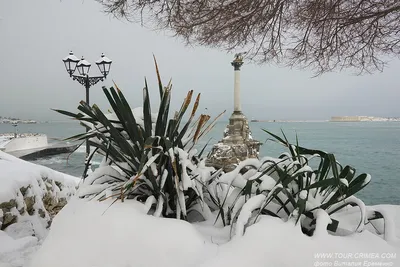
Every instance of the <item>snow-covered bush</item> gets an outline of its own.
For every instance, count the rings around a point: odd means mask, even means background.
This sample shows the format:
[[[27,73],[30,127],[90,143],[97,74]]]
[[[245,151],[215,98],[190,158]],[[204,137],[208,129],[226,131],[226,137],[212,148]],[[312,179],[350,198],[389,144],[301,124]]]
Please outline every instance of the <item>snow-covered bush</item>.
[[[318,150],[312,150],[290,144],[285,136],[282,138],[267,131],[275,140],[288,148],[290,152],[282,154],[279,158],[249,159],[240,163],[234,171],[228,173],[206,166],[201,157],[203,150],[198,155],[194,147],[200,137],[205,135],[214,125],[215,121],[209,122],[210,116],[201,114],[195,121],[196,110],[199,104],[200,93],[197,97],[188,118],[184,118],[192,99],[193,91],[189,91],[179,111],[170,118],[171,84],[163,88],[156,63],[160,100],[158,112],[152,114],[148,89],[146,80],[143,92],[143,107],[132,110],[119,87],[102,88],[114,112],[105,115],[97,105],[90,106],[82,101],[78,108],[82,113],[74,113],[58,110],[56,111],[79,120],[84,126],[92,128],[89,132],[70,138],[76,140],[83,140],[89,137],[89,144],[95,148],[88,158],[86,166],[88,169],[92,158],[96,153],[105,156],[99,168],[84,179],[77,195],[102,201],[111,198],[116,200],[135,199],[143,203],[146,211],[155,216],[179,218],[190,221],[214,219],[217,224],[224,226],[231,225],[238,235],[242,235],[247,227],[258,220],[260,215],[268,215],[300,223],[302,231],[308,235],[327,229],[338,234],[339,221],[331,216],[349,205],[360,207],[361,218],[356,230],[362,230],[363,226],[374,219],[385,218],[379,211],[367,211],[363,202],[353,195],[370,183],[370,175],[366,174],[355,175],[355,169],[350,166],[341,166],[336,160],[334,155]]]
[[[195,116],[199,104],[200,94],[196,98],[189,116],[184,118],[192,99],[193,91],[189,91],[179,111],[170,118],[171,82],[164,88],[161,82],[156,63],[159,88],[160,102],[157,114],[152,114],[148,89],[146,80],[143,92],[143,107],[140,112],[133,112],[124,95],[117,85],[108,89],[103,87],[104,92],[113,110],[112,114],[104,114],[97,105],[90,106],[82,101],[78,109],[83,113],[74,113],[58,110],[62,114],[75,118],[85,125],[91,128],[90,132],[71,137],[75,140],[82,140],[89,138],[90,145],[95,148],[87,160],[87,168],[94,154],[99,153],[104,156],[104,160],[100,167],[86,178],[78,193],[82,197],[91,197],[101,200],[114,196],[122,201],[126,198],[134,198],[145,203],[148,210],[156,216],[173,217],[187,219],[188,212],[194,207],[200,207],[200,213],[208,213],[207,205],[203,204],[202,182],[210,178],[215,170],[211,168],[206,168],[200,158],[204,148],[197,156],[194,147],[198,140],[212,128],[216,120],[210,122],[210,116],[201,114],[196,121]]]
[[[218,217],[224,225],[231,225],[235,227],[237,235],[242,235],[247,226],[255,222],[260,215],[264,214],[281,218],[286,221],[293,220],[300,223],[304,234],[311,235],[320,228],[317,224],[323,224],[322,229],[327,229],[332,232],[337,232],[339,222],[330,216],[349,205],[360,207],[361,218],[356,230],[362,230],[363,225],[371,220],[384,217],[381,213],[374,211],[367,212],[364,203],[353,195],[370,183],[371,176],[367,174],[356,175],[356,169],[350,166],[341,166],[336,160],[334,155],[318,150],[312,150],[301,147],[297,144],[292,146],[283,134],[283,138],[266,131],[273,136],[275,141],[289,148],[289,153],[284,153],[278,159],[267,157],[261,160],[251,159],[241,162],[236,169],[219,177],[218,183],[227,186],[220,197],[210,192],[213,200],[220,200],[217,204],[219,210]]]

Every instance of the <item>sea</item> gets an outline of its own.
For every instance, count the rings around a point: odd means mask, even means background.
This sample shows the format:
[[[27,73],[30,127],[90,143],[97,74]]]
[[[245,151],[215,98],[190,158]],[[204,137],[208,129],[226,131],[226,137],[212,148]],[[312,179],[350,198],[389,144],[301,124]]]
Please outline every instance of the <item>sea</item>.
[[[356,195],[368,205],[383,204],[393,204],[400,205],[400,122],[249,122],[253,138],[263,143],[260,149],[260,157],[266,156],[277,157],[284,152],[287,152],[286,148],[270,140],[270,136],[263,129],[281,135],[282,130],[291,143],[296,143],[296,135],[300,146],[321,150],[335,154],[337,160],[343,165],[349,165],[356,168],[356,174],[369,173],[372,177],[371,183]],[[50,142],[55,142],[86,131],[77,121],[64,121],[62,122],[54,122],[31,124],[19,124],[16,130],[20,133],[43,133],[47,135]],[[85,148],[84,144],[72,154],[62,154],[43,158],[31,161],[34,163],[45,166],[61,172],[80,177],[84,171]],[[207,148],[209,152],[213,143],[218,142],[222,138],[227,122],[219,121],[209,134],[200,141],[199,146],[205,145],[210,138],[211,140]],[[10,124],[0,124],[0,133],[14,132],[14,127]],[[94,161],[94,167],[100,163],[101,158],[97,157]]]

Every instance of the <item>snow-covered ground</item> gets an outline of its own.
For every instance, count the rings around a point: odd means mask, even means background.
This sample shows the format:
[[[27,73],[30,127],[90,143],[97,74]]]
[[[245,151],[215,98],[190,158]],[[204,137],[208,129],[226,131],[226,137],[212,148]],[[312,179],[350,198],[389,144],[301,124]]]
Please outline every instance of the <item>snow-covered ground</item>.
[[[312,237],[305,236],[294,222],[284,222],[276,218],[265,216],[257,223],[249,227],[244,236],[229,238],[230,228],[214,228],[211,222],[192,224],[174,219],[158,218],[145,214],[144,204],[131,200],[112,204],[112,200],[99,202],[77,199],[70,201],[54,220],[52,228],[46,240],[31,262],[31,267],[86,267],[90,266],[103,267],[155,266],[173,267],[196,266],[207,267],[216,266],[231,267],[236,266],[269,267],[347,266],[400,266],[400,245],[397,240],[391,244],[368,230],[345,237],[330,235],[324,230]],[[396,214],[396,228],[400,231],[400,206],[380,206],[380,208]],[[353,216],[349,216],[348,221],[357,220]],[[349,263],[362,265],[343,265]],[[346,213],[355,214],[352,210]]]
[[[80,179],[64,174],[55,171],[48,168],[30,163],[19,159],[2,152],[0,152],[0,228],[5,231],[0,230],[0,266],[23,266],[25,262],[29,260],[33,252],[35,252],[47,235],[49,223],[51,222],[52,212],[60,208],[61,203],[59,202],[68,200],[75,192]]]
[[[19,221],[0,232],[0,267],[26,266],[31,267],[120,267],[140,266],[149,267],[155,266],[172,267],[188,266],[203,267],[221,266],[226,267],[241,266],[262,267],[353,266],[400,266],[400,206],[381,205],[370,207],[392,218],[385,227],[392,233],[391,238],[385,238],[375,233],[375,227],[382,232],[383,224],[377,222],[373,227],[368,224],[362,231],[346,236],[334,236],[326,232],[326,224],[320,222],[312,238],[303,234],[300,228],[300,224],[296,225],[291,220],[284,222],[280,219],[262,215],[260,221],[248,227],[243,236],[235,234],[235,228],[214,226],[212,217],[204,222],[191,224],[181,220],[155,217],[146,213],[148,207],[134,200],[117,201],[113,205],[113,200],[97,201],[72,197],[68,203],[54,218],[49,233],[39,216],[19,216]],[[17,199],[21,187],[32,186],[32,194],[43,194],[39,183],[44,177],[65,185],[64,189],[56,192],[61,196],[73,191],[80,179],[62,174],[46,168],[19,160],[0,152],[0,201],[7,201],[11,198]],[[360,209],[350,208],[334,215],[335,219],[340,219],[341,227],[353,232],[359,221]]]
[[[81,179],[73,176],[55,171],[51,169],[22,160],[8,154],[0,151],[0,184],[1,182],[0,191],[0,201],[6,201],[10,199],[15,196],[15,191],[17,191],[20,187],[28,185],[33,181],[39,177],[47,177],[58,182],[62,182],[65,186],[70,187],[76,187],[79,183]]]

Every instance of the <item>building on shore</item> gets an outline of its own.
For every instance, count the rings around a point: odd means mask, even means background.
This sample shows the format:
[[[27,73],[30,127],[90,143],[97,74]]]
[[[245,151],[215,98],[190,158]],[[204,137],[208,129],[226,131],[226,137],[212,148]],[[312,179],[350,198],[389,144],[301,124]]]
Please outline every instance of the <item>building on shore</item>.
[[[335,116],[331,117],[330,121],[335,122],[355,122],[362,121],[362,117],[364,116]]]
[[[334,116],[329,120],[332,122],[358,122],[377,121],[400,121],[400,118],[386,118],[382,117],[366,116]]]
[[[242,54],[236,54],[234,60],[230,63],[234,68],[234,110],[229,120],[229,123],[226,128],[223,135],[223,139],[214,145],[207,158],[206,165],[224,169],[224,171],[232,171],[238,163],[248,158],[258,158],[259,150],[261,143],[258,141],[253,139],[250,130],[248,120],[242,112],[240,97],[240,69],[243,64],[243,59]]]

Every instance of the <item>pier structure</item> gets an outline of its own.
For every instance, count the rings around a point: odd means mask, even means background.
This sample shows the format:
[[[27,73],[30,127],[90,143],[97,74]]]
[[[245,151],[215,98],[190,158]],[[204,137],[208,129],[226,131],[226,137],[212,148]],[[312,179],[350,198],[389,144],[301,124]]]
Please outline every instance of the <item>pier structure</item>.
[[[260,145],[260,142],[252,138],[251,132],[248,121],[242,111],[240,93],[240,71],[243,64],[243,54],[240,53],[235,55],[234,59],[231,63],[234,69],[234,107],[232,115],[230,117],[229,122],[223,134],[223,139],[214,145],[209,153],[206,161],[206,165],[218,168],[222,168],[227,172],[233,170],[238,163],[248,158],[258,158]]]

